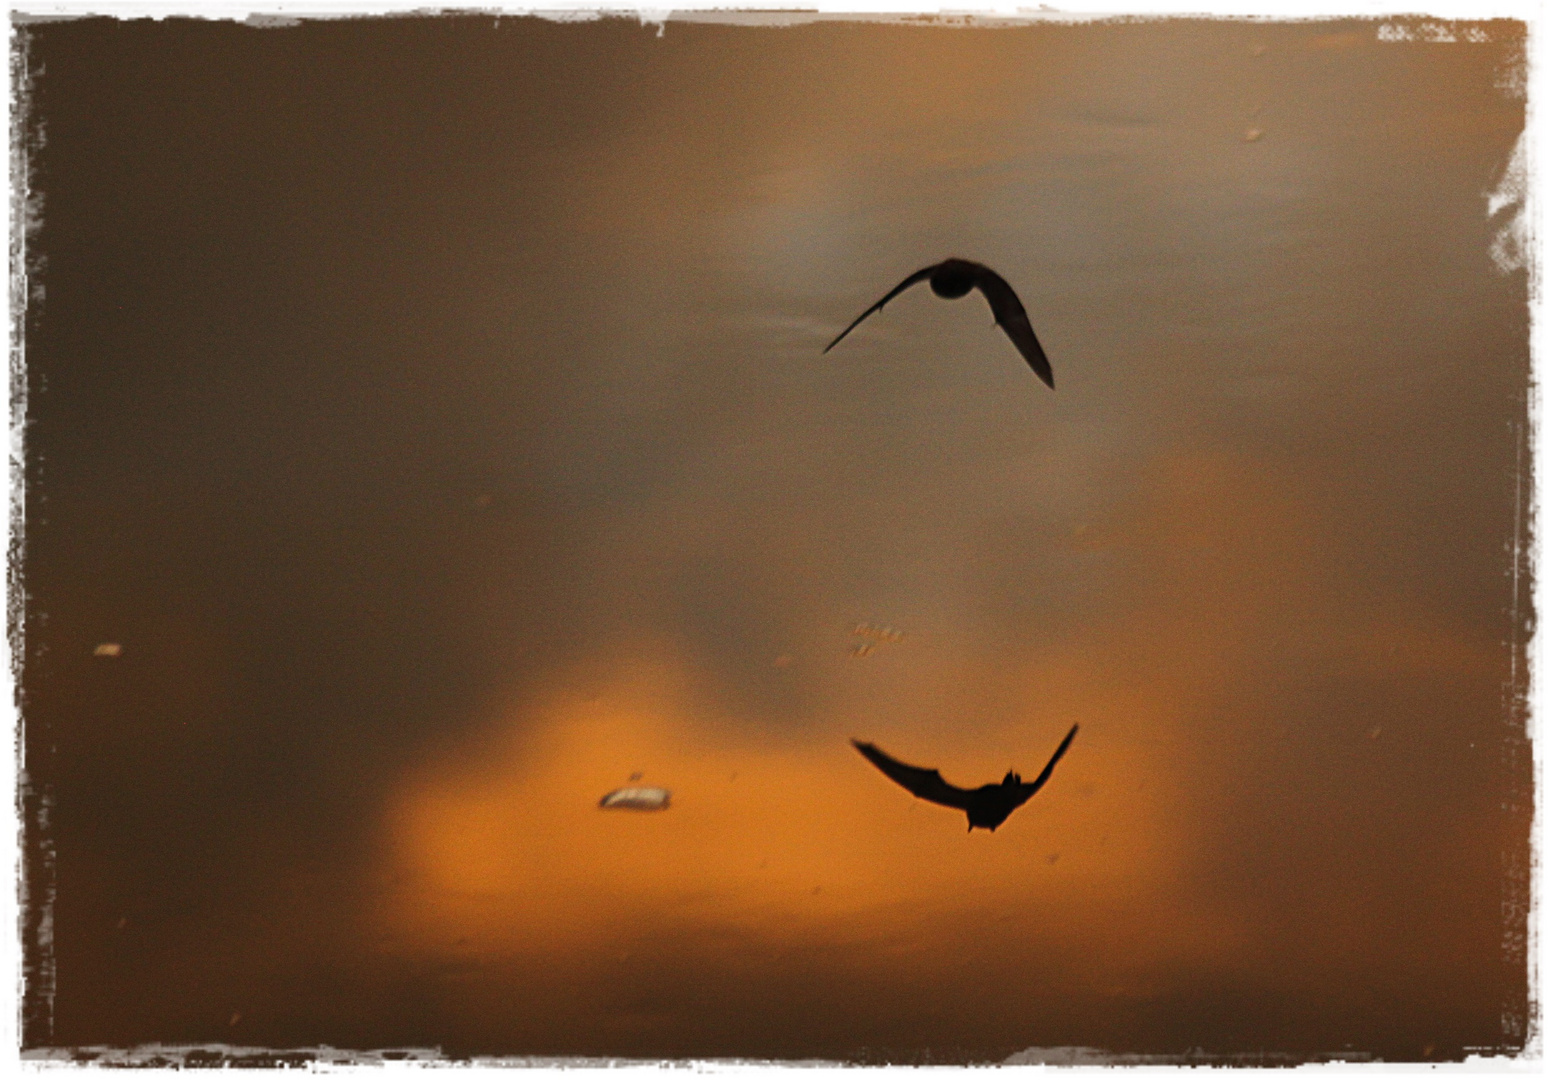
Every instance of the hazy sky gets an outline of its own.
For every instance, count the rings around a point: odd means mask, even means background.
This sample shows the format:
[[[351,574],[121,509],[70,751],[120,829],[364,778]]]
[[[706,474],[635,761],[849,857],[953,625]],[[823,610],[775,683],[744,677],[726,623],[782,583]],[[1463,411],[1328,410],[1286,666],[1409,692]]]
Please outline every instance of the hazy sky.
[[[1487,212],[1524,122],[1519,24],[1455,26],[1452,41],[1382,40],[1378,23],[1153,22],[970,29],[828,22],[786,28],[478,18],[321,21],[283,29],[185,21],[37,23],[24,33],[38,226],[30,235],[24,704],[33,894],[53,886],[51,949],[31,948],[28,1044],[440,1045],[450,1053],[999,1060],[1026,1047],[1076,1045],[1152,1053],[1362,1052],[1406,1060],[1520,1046],[1527,1007],[1523,933],[1531,773],[1514,695],[1531,615],[1517,558],[1528,374],[1526,278],[1490,255],[1511,211]],[[950,304],[916,288],[823,356],[833,335],[910,271],[954,254],[988,263],[1016,287],[1053,363],[1058,391],[1040,385],[975,296]],[[1074,722],[1082,730],[1045,790],[991,835],[893,785],[847,745],[854,735],[968,786],[1035,771]],[[635,773],[674,792],[665,813],[601,812],[596,801]],[[865,622],[906,635],[854,656]]]

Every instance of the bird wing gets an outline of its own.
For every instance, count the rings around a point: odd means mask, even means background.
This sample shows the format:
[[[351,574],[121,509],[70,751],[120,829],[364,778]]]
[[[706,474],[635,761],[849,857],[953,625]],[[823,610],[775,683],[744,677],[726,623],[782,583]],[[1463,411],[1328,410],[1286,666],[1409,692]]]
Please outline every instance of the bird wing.
[[[1049,779],[1057,763],[1066,752],[1079,729],[1079,725],[1074,725],[1037,778],[1029,784],[1022,785],[1028,799],[1037,792]]]
[[[854,321],[825,348],[824,353],[829,351],[854,329],[857,325],[871,314],[882,309],[886,303],[903,291],[915,284],[930,277],[940,264],[935,264],[912,274]]]
[[[890,778],[918,797],[943,805],[964,810],[968,809],[970,792],[947,783],[937,770],[919,768],[902,763],[892,758],[872,744],[851,740],[857,750]]]
[[[990,304],[997,325],[1001,327],[1041,380],[1053,389],[1054,383],[1051,365],[1035,335],[1026,311],[1011,286],[992,270],[980,264],[972,264],[975,269],[977,287]]]

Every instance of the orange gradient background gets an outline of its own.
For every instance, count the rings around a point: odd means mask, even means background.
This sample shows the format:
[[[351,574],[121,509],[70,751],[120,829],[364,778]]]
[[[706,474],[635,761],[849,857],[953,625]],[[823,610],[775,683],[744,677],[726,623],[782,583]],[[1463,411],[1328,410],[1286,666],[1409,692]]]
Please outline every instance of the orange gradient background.
[[[1527,272],[1509,258],[1520,205],[1504,195],[1526,116],[1522,25],[1351,21],[915,23],[708,15],[655,25],[485,16],[303,21],[291,27],[99,18],[24,26],[37,303],[28,308],[23,720],[28,871],[26,1045],[36,1048],[156,1043],[441,1048],[448,1055],[818,1058],[870,1062],[993,1062],[1048,1047],[1281,1064],[1337,1053],[1432,1061],[1521,1050],[1530,1016],[1525,941],[1533,791],[1524,697],[1532,618]],[[1015,287],[1053,364],[1056,392],[1032,377],[977,296],[950,303],[914,288],[824,354],[837,332],[907,274],[951,255],[984,262]],[[848,744],[857,737],[965,787],[1037,773],[1073,723],[1081,730],[1047,785],[992,835],[892,784]],[[602,811],[597,802],[635,773],[673,793],[661,813]],[[864,623],[903,632],[856,656]]]

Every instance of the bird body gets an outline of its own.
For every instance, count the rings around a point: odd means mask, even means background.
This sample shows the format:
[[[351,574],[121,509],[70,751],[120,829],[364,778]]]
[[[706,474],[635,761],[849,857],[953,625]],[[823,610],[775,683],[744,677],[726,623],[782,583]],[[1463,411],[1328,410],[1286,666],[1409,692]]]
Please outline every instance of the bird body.
[[[1000,784],[987,784],[975,789],[960,788],[945,781],[938,770],[907,765],[892,758],[873,744],[851,739],[855,748],[886,775],[919,798],[966,811],[970,832],[977,827],[993,831],[1008,818],[1011,813],[1029,800],[1048,780],[1055,766],[1068,749],[1080,726],[1074,725],[1037,778],[1030,783],[1023,783],[1016,771],[1008,771]]]
[[[956,258],[949,259],[915,272],[859,317],[825,348],[826,353],[871,314],[882,309],[895,296],[921,281],[929,280],[933,292],[944,299],[957,299],[976,288],[985,296],[995,317],[995,322],[1006,334],[1039,378],[1053,390],[1054,385],[1052,368],[1033,330],[1026,311],[1011,286],[995,272],[982,264]]]

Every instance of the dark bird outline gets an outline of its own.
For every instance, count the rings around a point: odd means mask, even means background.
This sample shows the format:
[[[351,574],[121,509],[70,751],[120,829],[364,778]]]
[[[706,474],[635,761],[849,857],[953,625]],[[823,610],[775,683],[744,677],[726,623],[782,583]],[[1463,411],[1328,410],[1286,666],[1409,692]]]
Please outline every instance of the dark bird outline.
[[[976,827],[994,831],[1011,813],[1029,800],[1049,779],[1056,765],[1066,752],[1079,729],[1079,725],[1074,725],[1036,779],[1024,784],[1016,771],[1009,771],[1001,783],[984,785],[976,789],[959,788],[945,781],[938,770],[907,765],[892,758],[873,744],[851,739],[856,749],[886,775],[917,797],[946,806],[967,811],[970,832]]]
[[[976,287],[989,303],[997,325],[1002,329],[1040,379],[1054,389],[1052,367],[1034,332],[1024,307],[1010,285],[994,271],[981,264],[957,258],[949,259],[913,273],[854,321],[824,349],[825,354],[871,314],[880,310],[897,295],[921,281],[929,279],[933,293],[943,298],[958,299]]]

